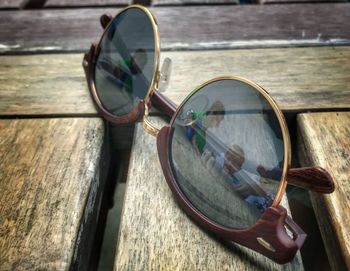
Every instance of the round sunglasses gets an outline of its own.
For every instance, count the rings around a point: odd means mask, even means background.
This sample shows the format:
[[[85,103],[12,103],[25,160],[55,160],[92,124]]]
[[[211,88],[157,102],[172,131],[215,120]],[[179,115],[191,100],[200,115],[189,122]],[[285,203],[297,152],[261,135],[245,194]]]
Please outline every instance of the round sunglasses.
[[[291,149],[288,129],[283,114],[274,100],[262,87],[246,79],[235,76],[219,77],[208,81],[193,90],[178,107],[161,93],[167,86],[170,74],[171,60],[167,58],[159,71],[160,47],[159,33],[156,20],[147,8],[137,5],[132,5],[124,9],[113,18],[108,15],[101,15],[101,25],[105,30],[98,44],[93,44],[84,58],[83,63],[89,90],[98,112],[107,120],[116,124],[128,124],[142,121],[145,131],[157,137],[157,147],[162,169],[167,182],[180,206],[198,225],[213,233],[220,239],[228,243],[235,242],[254,250],[281,264],[291,261],[304,242],[306,235],[300,227],[287,215],[287,211],[280,204],[288,184],[323,193],[330,193],[334,191],[333,178],[321,167],[291,168]],[[170,124],[159,129],[153,126],[147,115],[152,105],[171,118]]]

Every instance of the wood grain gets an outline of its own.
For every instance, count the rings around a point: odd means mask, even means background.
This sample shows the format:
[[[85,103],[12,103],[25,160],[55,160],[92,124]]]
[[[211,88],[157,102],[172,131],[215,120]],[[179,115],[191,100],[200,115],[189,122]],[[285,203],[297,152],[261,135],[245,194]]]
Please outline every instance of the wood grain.
[[[350,6],[346,3],[337,4],[303,4],[275,5],[267,6],[263,5],[219,6],[155,7],[151,9],[157,19],[160,29],[162,49],[170,50],[191,49],[276,47],[345,44],[350,44],[350,29],[345,22],[350,21]],[[91,43],[97,41],[102,33],[99,21],[100,16],[104,13],[116,14],[119,10],[114,8],[96,8],[92,9],[48,9],[17,12],[13,11],[2,11],[0,18],[0,52],[4,53],[25,52],[38,52],[87,51]]]
[[[316,4],[322,2],[346,2],[346,0],[259,0],[255,2],[257,2],[261,4],[279,4],[300,3],[314,3]]]
[[[196,4],[198,5],[203,4],[214,4],[212,5],[219,4],[239,4],[239,1],[237,0],[153,0],[152,3],[152,4],[156,6],[169,5],[179,5]]]
[[[287,176],[288,183],[305,189],[320,193],[333,193],[335,188],[333,179],[331,175],[326,170],[321,167],[316,166],[314,167],[292,168],[288,171]]]
[[[81,63],[84,56],[67,54],[68,55],[44,55],[9,57],[1,57],[0,62],[0,91],[1,115],[51,115],[96,114],[92,101],[88,92],[86,80]]]
[[[0,9],[7,8],[19,8],[22,1],[23,0],[0,0]]]
[[[115,265],[115,270],[303,270],[300,255],[295,258],[292,263],[283,266],[279,266],[263,256],[237,245],[230,251],[210,237],[196,226],[184,213],[175,202],[161,169],[156,150],[156,139],[145,133],[141,125],[137,125],[130,163],[123,210],[121,220]],[[153,117],[151,121],[160,127],[162,123]]]
[[[4,120],[0,121],[0,232],[0,254],[1,270],[69,270],[70,266],[74,266],[75,270],[86,264],[89,254],[84,254],[83,263],[79,252],[84,251],[84,247],[90,247],[94,232],[89,230],[96,221],[96,208],[99,208],[100,192],[103,181],[100,177],[100,160],[104,159],[102,151],[103,137],[103,122],[99,119],[80,118],[70,119],[48,119]]]
[[[164,57],[170,57],[173,61],[173,70],[168,89],[164,94],[176,103],[179,104],[192,89],[212,78],[227,75],[236,75],[250,79],[265,88],[277,102],[283,111],[326,110],[334,107],[349,108],[350,102],[350,89],[349,85],[350,79],[350,64],[347,60],[350,55],[350,50],[347,46],[342,48],[321,48],[271,49],[204,51],[199,52],[163,53]]]
[[[38,9],[42,8],[45,4],[47,0],[23,0],[20,6],[21,9]]]
[[[132,0],[47,0],[45,7],[77,7],[96,6],[122,6],[132,4]]]
[[[350,56],[350,47],[327,48],[297,48],[209,51],[183,52],[166,52],[161,55],[173,59],[173,70],[168,90],[163,94],[179,104],[193,88],[206,81],[217,76],[228,75],[237,75],[248,78],[260,84],[274,97],[283,111],[303,112],[309,110],[338,110],[350,107],[350,64],[348,60]],[[0,116],[53,115],[95,116],[96,112],[90,98],[81,64],[83,56],[79,54],[54,55],[0,56]]]
[[[300,160],[303,165],[318,165],[323,167],[329,171],[333,178],[335,183],[335,192],[329,195],[325,195],[314,193],[310,193],[312,202],[324,241],[329,260],[333,270],[350,270],[350,215],[349,211],[350,207],[350,200],[349,196],[350,190],[350,128],[350,112],[335,112],[333,113],[324,113],[304,114],[298,115],[299,141],[298,147]]]

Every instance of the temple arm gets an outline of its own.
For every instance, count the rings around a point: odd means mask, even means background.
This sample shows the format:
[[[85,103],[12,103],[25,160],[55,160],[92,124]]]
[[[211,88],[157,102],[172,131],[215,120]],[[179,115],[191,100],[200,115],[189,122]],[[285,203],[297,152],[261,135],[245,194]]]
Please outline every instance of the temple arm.
[[[300,187],[306,189],[321,193],[331,193],[335,190],[334,182],[331,176],[324,168],[320,167],[305,167],[303,168],[293,168],[289,169],[287,176],[287,180],[289,184]]]
[[[310,190],[321,193],[332,193],[334,190],[334,183],[332,178],[330,174],[324,169],[320,167],[305,167],[303,168],[292,168],[288,170],[287,175],[287,180],[288,184]],[[151,97],[151,101],[152,105],[169,116],[172,117],[176,110],[176,105],[169,99],[158,91],[155,91]],[[222,145],[220,141],[216,138],[214,139],[215,135],[209,135],[217,144]],[[261,170],[260,175],[268,177],[269,173],[265,171],[265,175]],[[237,156],[237,154],[234,155]]]

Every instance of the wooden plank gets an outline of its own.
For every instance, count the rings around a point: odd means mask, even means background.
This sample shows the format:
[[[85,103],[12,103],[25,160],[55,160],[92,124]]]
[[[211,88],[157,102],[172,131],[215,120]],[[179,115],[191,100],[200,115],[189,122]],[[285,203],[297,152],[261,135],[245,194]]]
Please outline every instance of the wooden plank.
[[[132,150],[123,209],[119,231],[119,239],[115,263],[115,270],[240,270],[304,270],[299,253],[291,263],[281,266],[258,254],[238,245],[231,251],[224,247],[197,227],[185,214],[176,203],[163,175],[157,155],[155,138],[145,133],[141,125],[137,125],[134,144]],[[161,127],[161,121],[156,122],[154,116],[151,120]]]
[[[321,47],[317,48],[295,48],[238,50],[182,52],[166,52],[161,55],[173,59],[173,70],[168,90],[164,93],[178,104],[183,100],[192,89],[205,81],[218,76],[227,75],[237,75],[248,78],[260,84],[275,98],[282,110],[291,112],[302,112],[310,110],[339,110],[350,107],[350,64],[348,60],[350,56],[350,47],[338,47],[334,48]],[[52,55],[0,56],[0,115],[4,116],[43,115],[95,116],[96,112],[89,96],[81,63],[83,56],[79,54]]]
[[[244,77],[256,82],[265,88],[277,102],[284,111],[328,110],[334,108],[350,108],[350,89],[349,85],[350,79],[350,64],[347,60],[350,55],[350,47],[328,48],[319,48],[267,49],[243,50],[229,50],[173,53],[163,54],[173,59],[173,71],[168,90],[164,93],[178,104],[182,101],[191,90],[200,84],[212,78],[224,75],[236,75]]]
[[[1,57],[0,86],[0,108],[1,115],[70,115],[76,114],[93,115],[97,115],[88,91],[84,73],[81,63],[84,55],[68,54],[66,55],[45,55],[5,57]]]
[[[19,8],[22,1],[23,0],[0,0],[0,9],[7,8],[17,8],[15,9]]]
[[[70,119],[39,119],[17,120],[0,120],[0,215],[0,261],[2,270],[69,270],[70,266],[75,270],[82,269],[88,263],[89,255],[85,248],[91,246],[94,225],[96,221],[103,181],[100,177],[101,162],[105,159],[103,152],[103,122],[99,119],[80,118]]]
[[[169,5],[183,5],[194,4],[198,5],[203,4],[214,4],[212,5],[219,4],[239,4],[239,0],[153,0],[152,3],[152,4],[156,6]]]
[[[23,0],[20,7],[23,9],[38,9],[42,8],[45,4],[45,2],[48,0]]]
[[[268,6],[261,5],[219,6],[156,7],[151,9],[157,19],[160,28],[162,49],[170,50],[191,49],[236,48],[274,47],[346,44],[350,44],[350,29],[345,22],[350,21],[350,5],[346,3],[342,4],[321,4],[317,5],[307,4],[274,5]],[[63,51],[86,51],[92,42],[96,42],[102,33],[98,18],[104,13],[116,14],[119,9],[109,8],[93,9],[58,9],[23,11],[22,12],[2,11],[0,18],[0,53]]]
[[[327,169],[334,179],[336,187],[335,192],[329,195],[325,195],[313,193],[310,194],[312,202],[321,231],[332,270],[350,270],[350,215],[349,211],[350,207],[350,201],[349,197],[350,189],[350,112],[335,112],[333,113],[324,113],[302,114],[298,116],[299,140],[298,147],[301,160],[303,166],[310,165],[319,165]]]
[[[132,4],[132,0],[48,0],[45,5],[45,7],[73,7],[102,6],[123,6],[127,5]]]
[[[322,2],[345,2],[348,0],[259,0],[261,1],[256,1],[259,2],[261,4],[282,4],[299,3],[314,3],[316,4]]]

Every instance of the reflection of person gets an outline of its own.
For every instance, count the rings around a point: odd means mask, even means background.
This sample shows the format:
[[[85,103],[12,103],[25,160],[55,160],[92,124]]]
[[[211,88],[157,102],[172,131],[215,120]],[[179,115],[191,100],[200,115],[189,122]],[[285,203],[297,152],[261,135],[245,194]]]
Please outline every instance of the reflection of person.
[[[207,149],[202,156],[202,161],[211,174],[215,176],[217,180],[223,180],[223,182],[229,185],[228,188],[236,192],[239,196],[239,197],[250,205],[255,207],[259,212],[263,213],[271,205],[273,201],[272,199],[259,184],[257,180],[243,168],[245,158],[244,151],[237,145],[232,145],[234,146],[224,153],[219,153],[217,156]]]
[[[224,105],[219,101],[215,101],[207,112],[191,112],[192,116],[191,117],[196,121],[192,125],[186,128],[186,136],[192,143],[196,148],[201,155],[205,149],[206,143],[206,129],[213,127],[218,127],[221,121],[223,120],[225,112]]]
[[[228,149],[225,153],[220,155],[217,159],[217,160],[222,167],[226,169],[227,173],[231,174],[232,175],[236,172],[240,170],[245,160],[245,157],[243,149],[239,146],[235,144],[234,144],[232,148]]]
[[[137,49],[132,55],[129,60],[123,58],[115,68],[114,71],[114,75],[119,79],[118,84],[120,88],[124,87],[127,93],[136,96],[141,99],[145,98],[140,96],[137,92],[134,91],[133,86],[133,76],[135,76],[142,73],[144,68],[147,63],[147,52],[143,49]],[[127,67],[126,69],[122,67]]]
[[[280,181],[280,179],[282,175],[283,161],[280,161],[278,165],[278,166],[275,167],[271,169],[272,170],[267,169],[261,165],[258,166],[256,170],[263,178],[266,178],[277,181]]]

